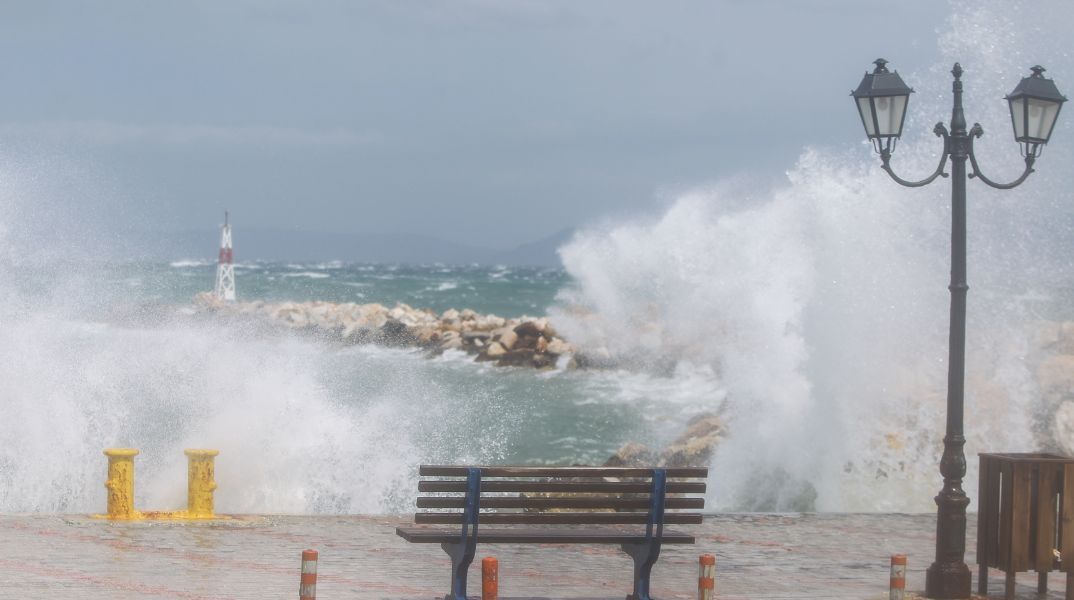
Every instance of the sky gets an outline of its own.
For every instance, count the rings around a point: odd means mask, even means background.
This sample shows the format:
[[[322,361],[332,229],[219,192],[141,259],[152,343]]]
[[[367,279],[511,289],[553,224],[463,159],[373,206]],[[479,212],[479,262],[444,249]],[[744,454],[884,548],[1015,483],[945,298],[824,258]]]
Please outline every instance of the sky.
[[[848,94],[879,55],[902,71],[927,68],[936,58],[936,33],[949,8],[937,0],[709,0],[454,0],[103,2],[83,3],[43,1],[0,3],[0,50],[6,58],[0,97],[0,157],[45,188],[38,204],[56,214],[78,210],[101,225],[152,231],[216,228],[226,207],[236,227],[346,233],[415,233],[458,243],[508,248],[596,221],[657,210],[678,192],[731,176],[777,182],[807,145],[847,146],[863,139],[860,122]]]

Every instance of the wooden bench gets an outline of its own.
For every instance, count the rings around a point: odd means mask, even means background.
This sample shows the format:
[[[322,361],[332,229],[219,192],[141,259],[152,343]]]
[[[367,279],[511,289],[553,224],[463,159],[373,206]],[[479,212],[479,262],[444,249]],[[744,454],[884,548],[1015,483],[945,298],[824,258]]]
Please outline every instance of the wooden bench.
[[[702,520],[701,512],[678,512],[683,509],[703,509],[704,503],[706,468],[664,468],[453,466],[422,465],[420,469],[418,508],[433,510],[415,513],[416,525],[456,525],[461,527],[398,527],[396,533],[411,543],[439,543],[452,560],[451,591],[446,600],[465,600],[467,573],[479,543],[544,544],[618,544],[634,562],[633,593],[628,600],[650,600],[650,574],[663,544],[693,544],[694,536],[664,529],[664,525],[700,524]]]

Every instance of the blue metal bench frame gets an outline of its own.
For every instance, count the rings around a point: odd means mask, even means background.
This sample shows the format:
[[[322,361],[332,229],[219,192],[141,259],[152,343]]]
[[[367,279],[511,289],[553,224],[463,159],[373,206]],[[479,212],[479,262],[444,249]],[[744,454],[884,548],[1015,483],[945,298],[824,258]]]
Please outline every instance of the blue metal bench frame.
[[[652,488],[644,541],[633,543],[622,544],[621,549],[633,558],[634,571],[633,592],[627,600],[650,600],[651,571],[659,556],[664,523],[666,479],[666,469],[655,468],[652,475]],[[442,549],[450,556],[452,563],[451,593],[444,600],[467,600],[466,591],[468,570],[475,556],[479,527],[481,476],[481,469],[470,467],[467,472],[467,488],[465,500],[464,516],[459,541],[441,544]]]
[[[467,487],[464,514],[464,520],[459,541],[452,543],[445,543],[440,545],[451,558],[452,562],[451,595],[446,596],[446,600],[466,600],[466,587],[468,570],[476,553],[477,536],[479,523],[479,509],[481,476],[479,468],[468,468]]]

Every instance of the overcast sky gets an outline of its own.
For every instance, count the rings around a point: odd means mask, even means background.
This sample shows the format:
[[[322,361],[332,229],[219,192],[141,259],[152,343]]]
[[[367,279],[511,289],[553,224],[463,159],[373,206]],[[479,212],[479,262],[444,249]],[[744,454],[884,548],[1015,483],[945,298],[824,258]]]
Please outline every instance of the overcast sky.
[[[138,227],[176,229],[215,227],[226,206],[238,227],[428,233],[451,241],[511,246],[605,217],[651,211],[674,191],[742,173],[765,181],[780,178],[806,145],[844,146],[863,137],[848,93],[879,54],[906,70],[927,68],[937,57],[936,30],[943,25],[949,7],[935,0],[711,0],[707,1],[555,0],[354,1],[56,2],[0,3],[0,53],[5,57],[0,98],[0,149],[5,157],[47,171],[72,163],[86,180],[48,202],[72,202],[133,215]]]

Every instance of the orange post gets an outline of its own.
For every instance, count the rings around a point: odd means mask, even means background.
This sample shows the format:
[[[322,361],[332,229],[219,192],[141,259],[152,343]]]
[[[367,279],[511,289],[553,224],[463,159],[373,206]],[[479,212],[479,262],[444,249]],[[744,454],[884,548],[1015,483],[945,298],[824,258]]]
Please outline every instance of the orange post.
[[[699,557],[698,594],[698,600],[713,600],[715,589],[715,556],[710,554],[704,554]]]
[[[890,564],[891,564],[889,600],[903,600],[905,589],[905,578],[907,561],[907,557],[901,554],[891,555]]]
[[[299,600],[315,600],[316,596],[317,566],[318,552],[314,550],[305,550],[302,552],[301,575],[299,593]]]
[[[482,561],[482,600],[497,600],[498,596],[498,560],[494,557],[485,557]]]

